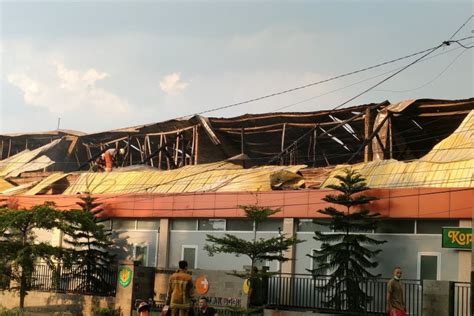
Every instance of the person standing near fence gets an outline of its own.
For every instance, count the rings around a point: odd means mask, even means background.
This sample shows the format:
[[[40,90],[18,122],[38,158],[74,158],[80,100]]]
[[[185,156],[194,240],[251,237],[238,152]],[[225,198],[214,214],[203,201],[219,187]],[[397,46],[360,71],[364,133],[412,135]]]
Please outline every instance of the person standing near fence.
[[[387,313],[391,316],[406,316],[406,309],[404,299],[403,291],[403,287],[400,280],[401,279],[402,271],[400,267],[396,267],[393,271],[393,275],[392,279],[388,282],[387,286],[386,309]]]
[[[179,268],[176,272],[172,274],[170,278],[169,283],[167,294],[166,305],[169,305],[171,312],[171,316],[186,316],[190,315],[189,312],[192,307],[193,291],[193,283],[191,275],[188,273],[187,269],[188,265],[187,261],[181,260],[183,261],[179,261]]]

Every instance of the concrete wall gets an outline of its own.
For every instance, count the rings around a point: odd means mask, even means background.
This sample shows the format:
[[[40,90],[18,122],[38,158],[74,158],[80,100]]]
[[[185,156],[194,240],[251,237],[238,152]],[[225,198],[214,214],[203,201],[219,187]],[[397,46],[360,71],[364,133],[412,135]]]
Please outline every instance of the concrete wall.
[[[99,297],[71,294],[64,294],[45,292],[38,292],[30,291],[25,299],[25,307],[27,311],[42,313],[47,314],[52,314],[56,312],[68,312],[74,315],[82,315],[86,316],[93,315],[92,313],[95,308],[104,308],[110,306],[114,306],[115,298],[113,297]],[[17,292],[7,291],[2,291],[0,294],[0,305],[8,309],[19,307],[19,297]]]
[[[387,240],[387,242],[378,248],[383,250],[375,259],[379,263],[379,267],[373,270],[374,273],[379,273],[384,277],[390,277],[394,266],[400,265],[403,268],[404,278],[409,279],[417,279],[418,252],[439,252],[441,256],[441,265],[440,269],[441,275],[441,280],[458,280],[458,252],[452,249],[445,249],[441,248],[441,235],[420,235],[408,234],[404,235],[388,234],[371,234],[371,237],[381,240]],[[306,269],[310,269],[311,259],[305,255],[311,253],[311,249],[317,249],[321,246],[313,239],[314,233],[298,233],[297,238],[306,241],[296,246],[296,252],[295,273],[307,273]]]

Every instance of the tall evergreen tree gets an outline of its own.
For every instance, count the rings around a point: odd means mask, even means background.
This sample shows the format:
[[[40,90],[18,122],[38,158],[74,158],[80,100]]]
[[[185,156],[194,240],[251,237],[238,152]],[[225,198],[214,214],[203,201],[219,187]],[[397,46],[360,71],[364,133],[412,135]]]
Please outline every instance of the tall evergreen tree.
[[[89,195],[85,195],[80,198],[81,202],[76,203],[82,208],[69,211],[65,213],[66,220],[68,225],[65,231],[66,236],[65,243],[71,246],[72,250],[70,253],[73,257],[70,261],[74,263],[72,274],[81,274],[84,280],[76,287],[86,292],[108,291],[109,283],[104,278],[105,273],[110,267],[115,257],[111,253],[113,247],[113,243],[111,239],[111,232],[106,230],[102,222],[106,219],[97,216],[103,211],[99,203],[94,202],[96,199]]]
[[[365,206],[369,202],[378,199],[361,193],[369,189],[366,185],[365,180],[359,173],[350,169],[345,169],[345,175],[334,176],[340,183],[327,186],[341,193],[336,195],[328,194],[322,200],[346,208],[340,211],[331,206],[317,212],[330,216],[330,222],[314,220],[317,224],[327,226],[335,232],[322,232],[316,231],[313,239],[321,243],[321,249],[316,251],[312,254],[307,254],[318,264],[313,270],[309,270],[312,274],[317,275],[330,270],[330,278],[325,287],[329,294],[326,303],[329,307],[340,309],[346,308],[352,311],[363,311],[367,303],[370,299],[360,287],[360,281],[364,278],[377,276],[368,271],[369,269],[377,267],[378,263],[372,259],[382,250],[372,248],[385,242],[371,238],[365,233],[373,231],[376,227],[380,213],[371,213]],[[366,246],[372,246],[371,250]]]

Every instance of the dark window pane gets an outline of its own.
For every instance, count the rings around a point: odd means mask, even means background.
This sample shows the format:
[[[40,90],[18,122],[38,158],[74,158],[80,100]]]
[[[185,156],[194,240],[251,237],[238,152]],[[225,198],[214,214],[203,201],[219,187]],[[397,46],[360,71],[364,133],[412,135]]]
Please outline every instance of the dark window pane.
[[[171,230],[176,230],[195,231],[196,229],[196,220],[192,219],[173,219],[171,223]]]
[[[144,245],[145,246],[136,245],[135,248],[135,260],[140,262],[142,266],[147,266],[148,262],[147,253],[148,255],[148,246]]]
[[[99,219],[98,224],[99,225],[103,226],[105,230],[110,230],[112,227],[112,220],[105,220]]]
[[[458,227],[459,225],[459,221],[457,220],[417,220],[417,234],[442,234],[442,227]]]
[[[113,219],[113,230],[135,230],[135,228],[136,220],[126,219]]]
[[[196,267],[196,248],[192,248],[184,247],[183,252],[183,260],[187,261],[189,270],[190,269],[195,269]]]
[[[422,255],[420,259],[420,276],[421,280],[437,280],[437,256],[423,255]]]
[[[413,220],[383,220],[377,223],[377,227],[375,231],[377,233],[381,233],[392,234],[390,233],[410,234],[414,233],[414,225],[415,221]]]
[[[257,225],[257,231],[275,231],[277,232],[279,227],[280,228],[283,229],[283,220],[281,219],[267,219],[267,220]]]
[[[227,226],[226,230],[231,231],[253,231],[253,221],[249,220],[241,219],[227,219],[226,222],[226,226]]]
[[[159,228],[159,220],[143,220],[139,219],[138,221],[137,219],[137,230],[158,230]]]
[[[198,229],[200,230],[209,231],[224,231],[226,226],[226,220],[224,219],[200,219],[199,221],[199,225]]]
[[[313,222],[313,219],[298,219],[297,222],[297,231],[300,232],[313,232],[317,231],[322,232],[327,232],[331,231],[329,227],[327,226],[317,224]],[[319,219],[318,219],[318,221],[324,221]]]

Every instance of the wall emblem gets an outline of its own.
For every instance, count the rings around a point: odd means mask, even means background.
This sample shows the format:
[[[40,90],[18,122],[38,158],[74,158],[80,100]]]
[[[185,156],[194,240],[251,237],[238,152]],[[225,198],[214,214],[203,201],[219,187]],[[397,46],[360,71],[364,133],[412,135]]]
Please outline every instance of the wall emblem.
[[[121,267],[119,271],[119,282],[123,287],[127,287],[130,284],[132,276],[132,270],[128,267]]]
[[[206,276],[205,275],[201,275],[196,278],[195,283],[196,292],[201,295],[205,294],[208,292],[209,288],[209,283]]]

